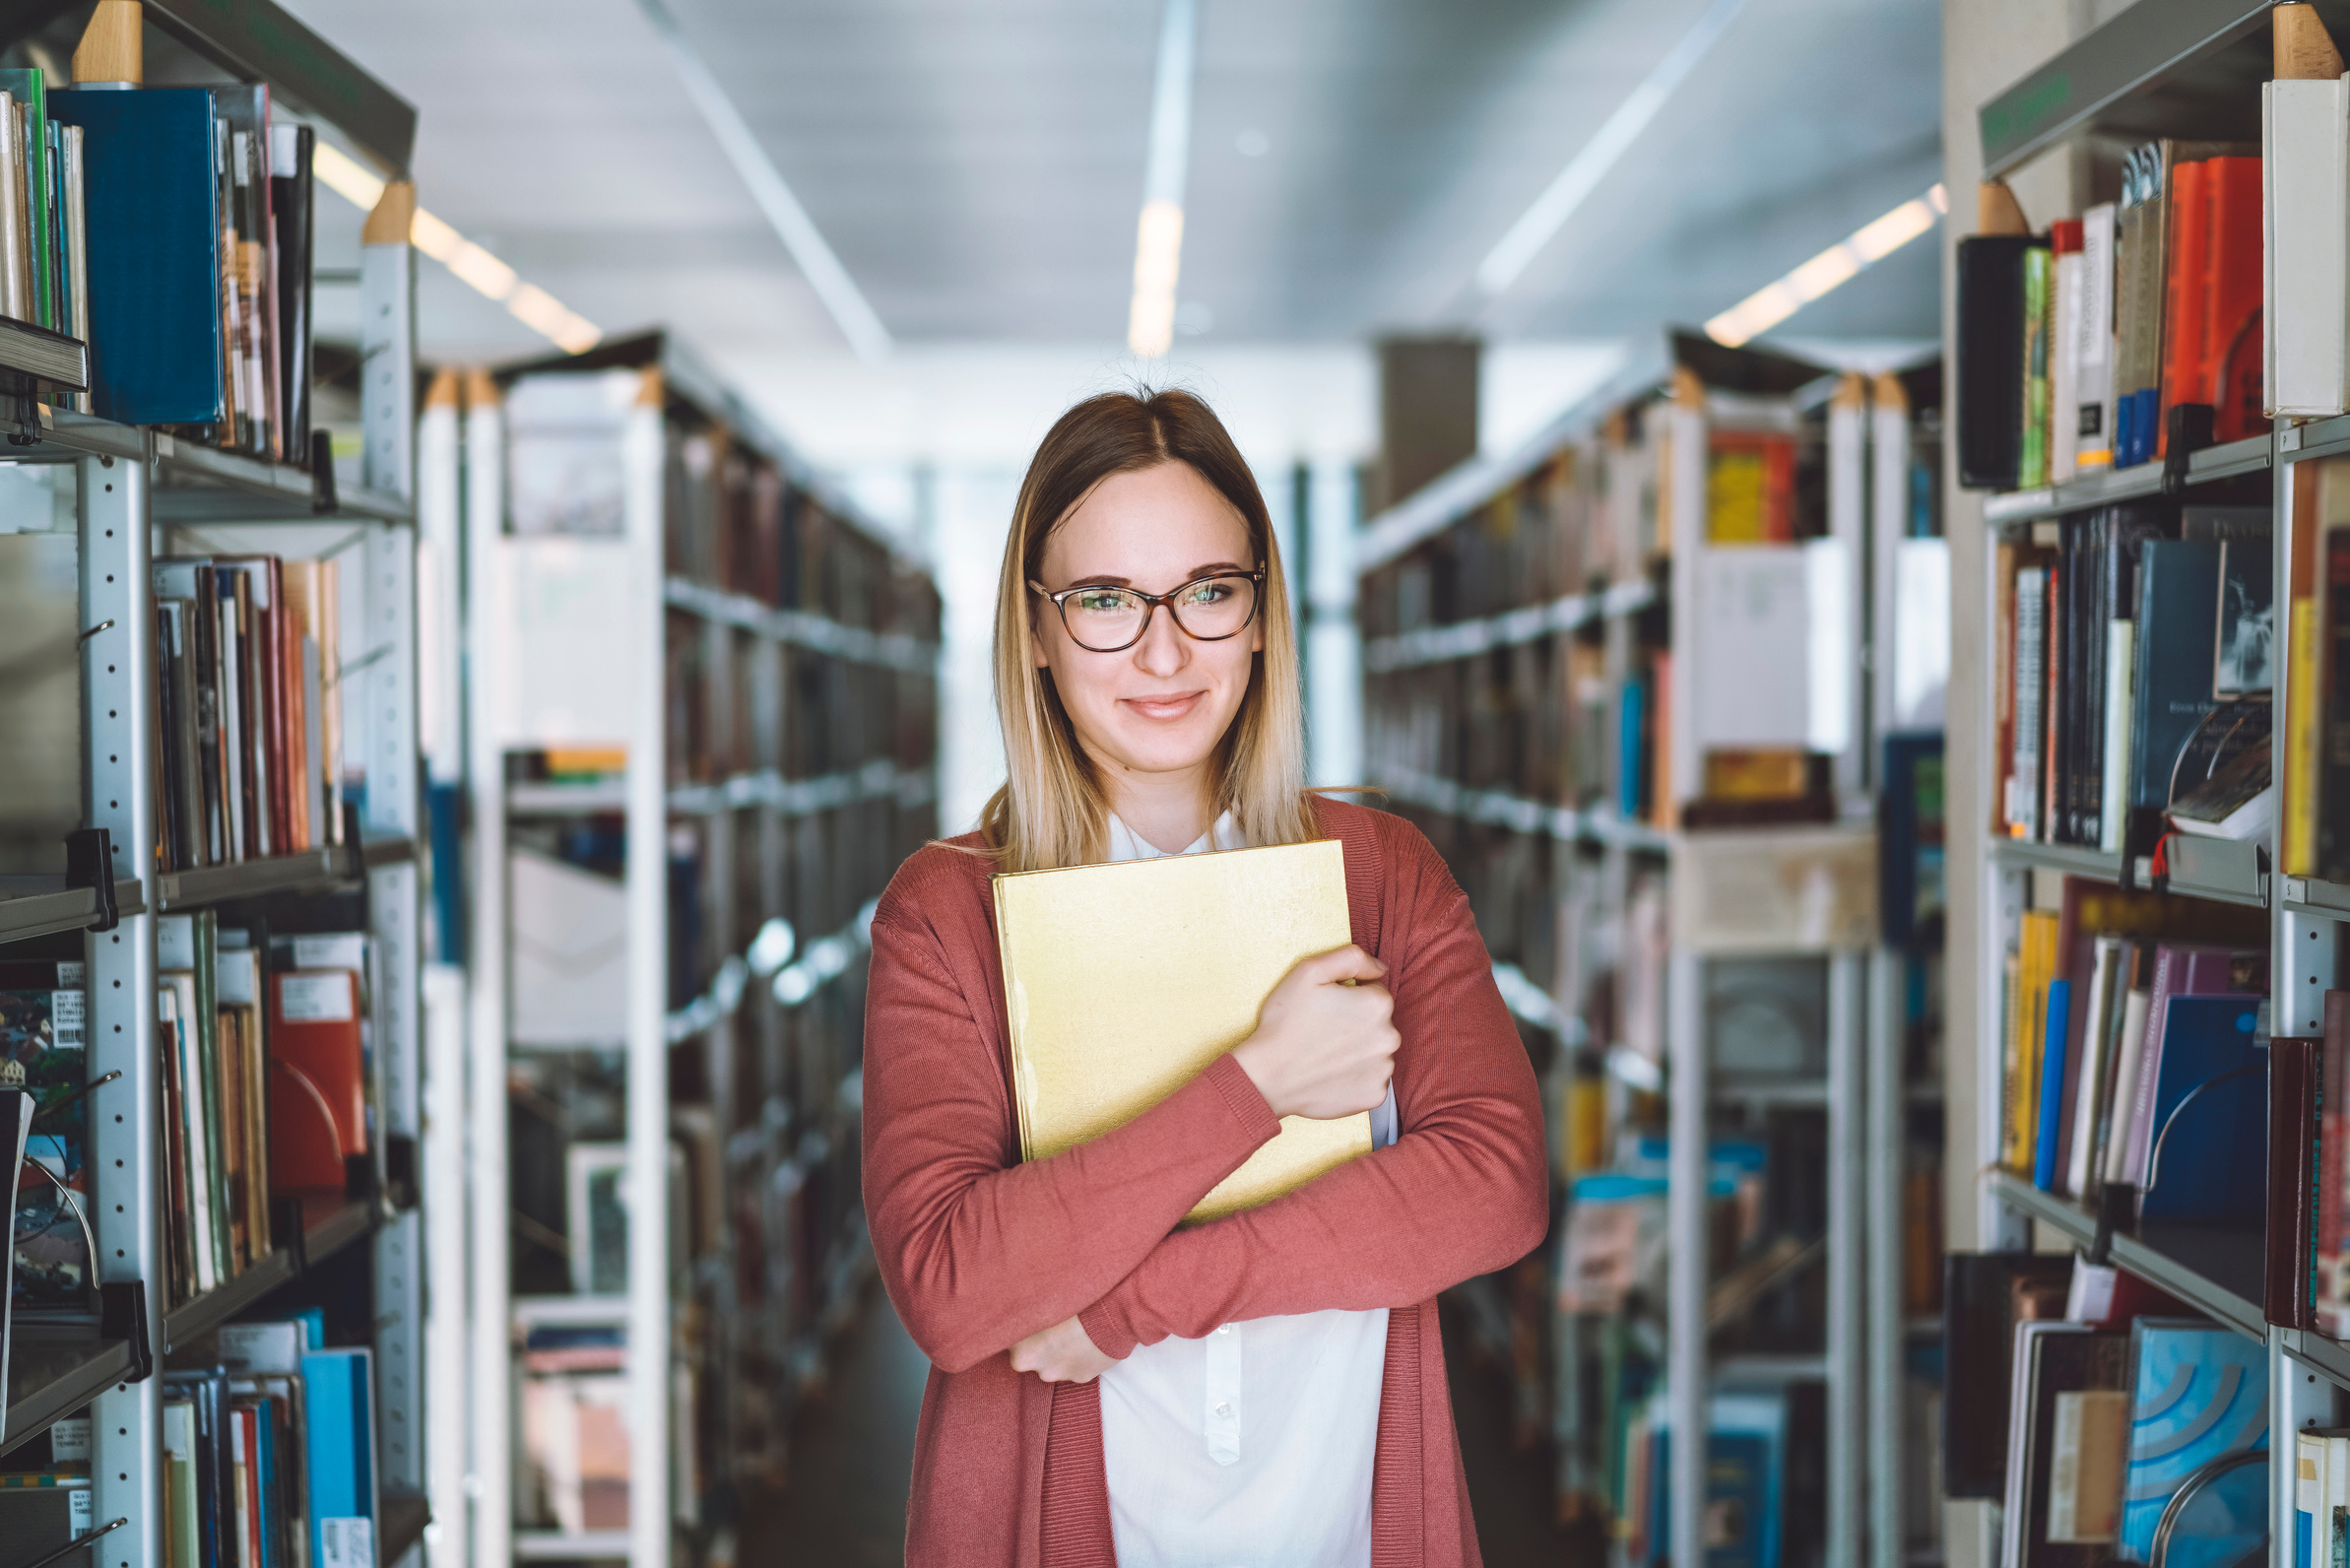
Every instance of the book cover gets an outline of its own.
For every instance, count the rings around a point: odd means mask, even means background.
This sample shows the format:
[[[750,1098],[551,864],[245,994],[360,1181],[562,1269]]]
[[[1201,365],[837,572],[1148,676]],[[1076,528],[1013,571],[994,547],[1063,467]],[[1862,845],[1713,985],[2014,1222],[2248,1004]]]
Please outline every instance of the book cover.
[[[2010,1483],[2009,1496],[2021,1505],[2014,1524],[2019,1550],[2011,1560],[2021,1568],[2098,1568],[2110,1558],[2118,1524],[2118,1487],[2100,1488],[2098,1480],[2118,1481],[2126,1438],[2129,1336],[2116,1332],[2094,1332],[2075,1325],[2043,1323],[2027,1325],[2017,1344],[2024,1396],[2015,1408],[2012,1452],[2022,1463],[2022,1474]]]
[[[2172,1495],[2203,1466],[2225,1455],[2266,1447],[2268,1429],[2266,1348],[2259,1342],[2206,1321],[2143,1318],[2131,1326],[2128,1458],[2117,1554],[2138,1563],[2150,1560],[2155,1528]],[[2213,1543],[2210,1561],[2234,1561]]]
[[[2204,361],[2209,294],[2210,207],[2204,185],[2207,163],[2184,161],[2173,167],[2167,212],[2170,230],[2161,373],[2161,407],[2207,401]],[[2157,427],[2157,456],[2166,448],[2168,431]]]
[[[2069,1015],[2072,982],[2058,977],[2048,986],[2040,1076],[2040,1101],[2033,1163],[2033,1184],[2044,1192],[2057,1192],[2058,1147],[2069,1062]]]
[[[268,1046],[272,1062],[294,1071],[323,1097],[332,1116],[337,1144],[345,1157],[367,1151],[360,986],[358,975],[348,969],[296,969],[274,971],[269,977]]]
[[[2100,203],[2085,210],[2082,220],[2082,303],[2076,317],[2076,404],[2067,432],[2075,447],[2075,465],[2080,470],[2091,471],[2112,466],[2112,415],[2116,251],[2116,213],[2113,203]]]
[[[2153,1103],[2158,1150],[2150,1151],[2149,1178],[2141,1198],[2140,1218],[2236,1224],[2262,1219],[2266,1202],[2267,1101],[2264,1055],[2255,1039],[2258,1006],[2254,998],[2177,996],[2169,1004]]]
[[[2171,999],[2182,996],[2249,995],[2265,990],[2267,959],[2265,950],[2167,942],[2156,948],[2145,1036],[2141,1050],[2126,1149],[2125,1179],[2141,1188],[2145,1185],[2151,1143],[2157,1127],[2156,1092],[2167,1036]]]
[[[2274,557],[2268,540],[2227,539],[2220,543],[2219,587],[2214,662],[2214,696],[2224,701],[2274,689]]]
[[[2215,654],[2218,642],[2221,545],[2215,542],[2153,540],[2144,547],[2136,622],[2143,633],[2135,638],[2130,807],[2160,811],[2169,804],[2174,764],[2196,726],[2214,709]]]
[[[2217,157],[2204,163],[2204,196],[2208,208],[2201,399],[2214,407],[2214,439],[2223,443],[2267,433],[2260,374],[2262,347],[2263,266],[2262,165],[2259,158]]]
[[[1973,489],[2007,490],[2016,488],[2022,465],[2025,417],[2027,305],[2024,280],[2028,253],[2043,247],[2025,235],[1977,235],[1959,240],[1956,247],[1956,310],[1957,454],[1961,486]]]
[[[371,1351],[363,1347],[306,1350],[300,1364],[309,1433],[307,1464],[310,1503],[310,1568],[372,1568],[376,1560],[373,1532],[377,1513]]]
[[[2064,219],[2051,225],[2053,263],[2052,324],[2049,382],[2048,471],[2051,482],[2061,483],[2074,478],[2077,464],[2077,425],[2084,333],[2085,286],[2084,225],[2080,219]]]
[[[1041,1159],[1097,1139],[1164,1099],[1252,1033],[1265,997],[1305,957],[1342,947],[1351,940],[1341,845],[1326,841],[999,876],[993,879],[1022,1158]],[[1269,1201],[1371,1148],[1369,1116],[1327,1122],[1285,1117],[1282,1133],[1202,1200],[1188,1218],[1199,1222]],[[1105,1034],[1097,1020],[1104,996],[1114,996],[1130,1025]]]
[[[134,92],[91,88],[61,90],[47,96],[50,114],[82,131],[83,197],[93,413],[125,424],[199,424],[220,420],[224,410],[222,319],[219,308],[223,226],[214,180],[213,96],[203,88],[149,88]]]

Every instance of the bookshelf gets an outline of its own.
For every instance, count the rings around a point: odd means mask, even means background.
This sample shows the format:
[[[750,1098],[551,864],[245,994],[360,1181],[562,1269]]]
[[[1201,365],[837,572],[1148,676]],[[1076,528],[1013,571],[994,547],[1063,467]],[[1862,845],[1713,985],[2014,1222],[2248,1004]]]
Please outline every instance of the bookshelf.
[[[1951,1039],[1951,1090],[1976,1104],[1974,1142],[1953,1160],[1973,1172],[1978,1247],[2009,1251],[2053,1242],[2088,1253],[2100,1240],[2100,1215],[2082,1200],[2039,1189],[2029,1173],[2007,1168],[2001,1128],[2010,992],[2001,966],[2017,954],[2027,911],[2053,907],[2063,879],[2098,887],[2148,883],[2149,858],[2008,837],[1991,817],[1997,807],[1994,648],[1999,638],[1997,546],[2031,541],[2033,529],[2116,502],[2171,497],[2181,506],[2222,503],[2267,510],[2271,525],[2276,648],[2289,649],[2308,608],[2292,596],[2290,559],[2296,499],[2317,460],[2350,451],[2350,417],[2275,421],[2270,432],[2195,450],[2183,463],[2155,461],[2034,490],[1981,495],[1984,544],[1977,582],[1961,598],[1978,618],[1961,629],[1959,658],[1976,660],[1981,704],[1953,712],[1954,756],[1965,758],[1985,820],[1964,825],[1976,893],[1972,972],[1952,978],[1971,992],[1974,1028]],[[2045,207],[2048,169],[2070,159],[2077,176],[2095,167],[2099,146],[2117,149],[2162,137],[2260,141],[2262,85],[2272,78],[2270,7],[2230,0],[2139,0],[1979,102],[1975,137],[1985,176],[2038,177]],[[2294,1429],[2335,1425],[2350,1379],[2350,1352],[2314,1330],[2275,1325],[2264,1287],[2274,1230],[2124,1218],[2109,1235],[2112,1262],[2265,1348],[2270,1444],[2282,1453]],[[2317,880],[2288,876],[2279,828],[2237,840],[2173,835],[2165,841],[2169,892],[2217,908],[2257,911],[2268,956],[2266,1025],[2277,1043],[2320,1035],[2322,994],[2341,984],[2340,951],[2350,897]],[[2269,1564],[2295,1568],[2293,1468],[2269,1467]],[[2272,707],[2281,715],[2291,700],[2289,661],[2278,658]],[[2270,744],[2271,778],[2286,776],[2284,723]],[[2317,7],[2336,40],[2350,36],[2338,6]]]
[[[1856,1562],[1873,1530],[1880,1562],[1916,1562],[1903,1534],[1904,1351],[1921,1330],[1903,1297],[1904,1189],[1915,1118],[1938,1119],[1938,1085],[1903,1064],[1905,964],[1923,959],[1877,943],[1872,869],[1865,906],[1819,928],[1665,920],[1665,899],[1717,904],[1757,868],[1874,862],[1875,740],[1897,728],[1892,618],[1867,608],[1911,528],[1911,471],[1932,444],[1897,382],[1834,376],[1683,339],[1641,354],[1621,376],[1512,454],[1467,463],[1366,527],[1358,542],[1368,779],[1431,837],[1468,892],[1551,1104],[1554,1175],[1567,1204],[1545,1255],[1456,1293],[1475,1339],[1516,1374],[1519,1437],[1551,1436],[1561,1515],[1614,1514],[1626,1493],[1627,1405],[1649,1397],[1623,1368],[1642,1361],[1674,1430],[1701,1428],[1718,1390],[1781,1390],[1803,1425],[1786,1438],[1826,1456],[1789,1561]],[[1705,792],[1691,668],[1702,656],[1701,573],[1713,570],[1708,455],[1717,420],[1733,435],[1767,434],[1799,454],[1794,535],[1809,541],[1819,610],[1849,671],[1871,642],[1879,686],[1831,681],[1817,701],[1832,742],[1807,766],[1826,820],[1783,825],[1690,827],[1686,814]],[[1800,1122],[1818,1200],[1787,1249],[1712,1263],[1718,1143]],[[1581,1177],[1662,1186],[1663,1279],[1613,1310],[1564,1300]],[[1801,1062],[1711,1061],[1725,979],[1758,963],[1810,992],[1809,1036]],[[1670,1530],[1686,1540],[1704,1507],[1703,1446],[1673,1444]],[[1618,1561],[1659,1550],[1647,1520],[1612,1517]],[[1807,1335],[1755,1333],[1745,1317],[1759,1300],[1810,1323]]]
[[[871,1266],[858,1190],[859,1011],[870,909],[901,859],[934,835],[939,599],[925,569],[900,555],[674,337],[659,333],[472,378],[462,419],[469,625],[475,1039],[507,1042],[475,1054],[469,1131],[475,1157],[472,1360],[478,1387],[516,1388],[544,1376],[529,1348],[564,1331],[619,1332],[630,1462],[625,1510],[548,1515],[531,1492],[532,1433],[476,1426],[480,1452],[523,1456],[514,1488],[492,1484],[475,1502],[474,1559],[728,1560],[741,1496],[787,1474],[791,1415],[825,1375],[827,1340],[847,1322]],[[608,1031],[572,1040],[542,1021],[525,956],[548,933],[529,881],[580,844],[599,845],[614,995],[626,999]],[[632,1192],[672,1190],[671,1204],[628,1207],[624,1278],[562,1277],[555,1260],[588,1244],[576,1206],[546,1213],[533,1163],[572,1161],[593,1144],[622,1158]],[[606,522],[548,530],[537,500],[592,470]],[[611,416],[566,447],[563,421],[593,403]],[[574,1114],[558,1139],[532,1129],[534,1111],[564,1103]],[[566,682],[544,675],[555,648],[580,655]],[[595,1093],[612,1101],[598,1123],[583,1108]]]
[[[425,870],[417,845],[415,545],[404,438],[369,444],[357,485],[189,439],[185,431],[125,425],[43,403],[0,401],[7,466],[70,503],[83,785],[78,826],[106,832],[112,856],[102,892],[92,870],[0,878],[0,960],[78,961],[87,965],[89,1218],[96,1235],[97,1310],[19,1313],[8,1348],[0,1467],[76,1412],[92,1416],[95,1519],[120,1521],[88,1555],[105,1568],[156,1568],[166,1560],[163,1527],[164,1369],[217,1360],[214,1337],[225,1323],[326,1302],[329,1338],[370,1351],[379,1498],[373,1517],[380,1561],[408,1558],[424,1534],[421,1215],[414,1193],[419,1113],[420,890]],[[369,1152],[345,1191],[275,1203],[271,1243],[209,1287],[167,1292],[165,1103],[158,1055],[159,926],[177,915],[207,916],[280,934],[357,929],[366,941],[365,1023],[372,1040]],[[158,842],[161,685],[154,559],[212,553],[341,560],[341,754],[321,753],[350,802],[348,841],[291,853],[163,871]],[[282,118],[333,126],[358,152],[394,175],[406,167],[414,110],[266,0],[195,8],[163,0],[144,12],[147,54],[179,83],[273,85]],[[413,260],[407,244],[369,246],[361,292],[380,366],[361,394],[367,427],[397,432],[413,419]],[[12,490],[1,533],[50,532],[29,486]],[[42,12],[43,40],[62,58],[75,39]]]

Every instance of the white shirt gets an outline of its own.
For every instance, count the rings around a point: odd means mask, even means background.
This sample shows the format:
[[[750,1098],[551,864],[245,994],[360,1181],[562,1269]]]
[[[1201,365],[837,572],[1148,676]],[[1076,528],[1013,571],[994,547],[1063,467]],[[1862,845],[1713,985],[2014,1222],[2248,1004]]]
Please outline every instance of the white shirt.
[[[1169,1339],[1139,1348],[1100,1377],[1103,1443],[1117,1561],[1129,1568],[1369,1568],[1372,1477],[1389,1313],[1379,1309],[1361,1312],[1335,1310],[1223,1325],[1204,1339]],[[1161,854],[1111,816],[1108,848],[1112,862],[1155,858]],[[1245,847],[1228,813],[1183,853]],[[1393,1092],[1382,1112],[1393,1142]]]

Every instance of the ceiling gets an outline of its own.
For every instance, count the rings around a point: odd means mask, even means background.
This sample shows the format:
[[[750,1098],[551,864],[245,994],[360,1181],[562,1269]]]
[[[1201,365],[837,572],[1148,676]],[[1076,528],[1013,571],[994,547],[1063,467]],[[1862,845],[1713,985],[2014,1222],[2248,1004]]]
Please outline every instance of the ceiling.
[[[1361,343],[1382,332],[1469,328],[1502,340],[1602,339],[1711,315],[1938,178],[1939,14],[1935,0],[1753,0],[1564,230],[1498,301],[1481,302],[1469,282],[1477,260],[1704,9],[1696,0],[1204,0],[1181,295],[1189,348]],[[671,0],[679,20],[900,345],[1116,345],[1124,332],[1159,11],[1153,0]],[[667,322],[730,370],[840,357],[841,342],[692,106],[635,0],[285,0],[292,11],[420,107],[416,170],[423,203],[609,332]],[[1787,323],[1806,336],[1931,337],[1937,332],[1936,246],[1918,242]],[[544,348],[499,309],[428,266],[422,321],[430,353],[484,359]]]

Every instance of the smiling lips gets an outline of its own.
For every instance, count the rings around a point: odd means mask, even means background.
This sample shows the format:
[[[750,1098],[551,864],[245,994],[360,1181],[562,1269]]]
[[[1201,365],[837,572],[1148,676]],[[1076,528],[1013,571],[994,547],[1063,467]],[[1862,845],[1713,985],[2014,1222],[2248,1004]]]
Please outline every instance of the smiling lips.
[[[1120,705],[1139,716],[1155,721],[1175,721],[1190,715],[1208,694],[1204,689],[1189,692],[1150,697],[1133,697],[1120,699]]]

